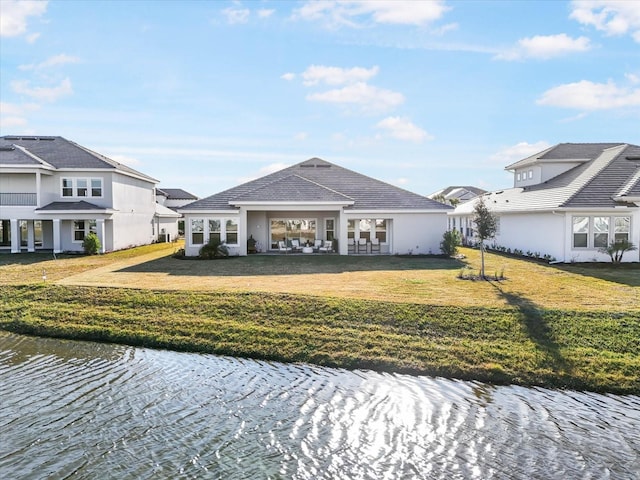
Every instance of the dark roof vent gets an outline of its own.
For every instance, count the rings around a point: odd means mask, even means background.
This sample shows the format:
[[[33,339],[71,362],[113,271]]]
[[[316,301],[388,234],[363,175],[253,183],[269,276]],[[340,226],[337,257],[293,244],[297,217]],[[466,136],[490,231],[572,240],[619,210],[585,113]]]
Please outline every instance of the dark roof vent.
[[[23,141],[27,140],[34,141],[51,141],[55,140],[55,137],[47,136],[49,137],[27,136],[7,136],[3,139],[10,140],[14,140]]]
[[[640,161],[640,156],[634,155],[624,157],[628,160],[633,161]]]
[[[11,151],[15,150],[15,147],[11,146],[0,146],[0,151]]]

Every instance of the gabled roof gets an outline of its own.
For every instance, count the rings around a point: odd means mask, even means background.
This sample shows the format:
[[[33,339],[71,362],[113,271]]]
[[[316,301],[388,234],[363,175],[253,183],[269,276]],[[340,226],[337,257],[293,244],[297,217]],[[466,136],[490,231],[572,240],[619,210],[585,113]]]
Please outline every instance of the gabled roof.
[[[505,167],[505,170],[513,170],[536,164],[543,163],[570,162],[584,162],[592,160],[601,154],[603,150],[620,145],[622,143],[561,143]]]
[[[369,210],[411,209],[416,210],[450,210],[451,207],[419,195],[347,169],[318,158],[313,158],[287,168],[197,201],[185,206],[180,210],[236,210],[235,202],[241,203],[254,201],[268,203],[290,201],[300,203],[311,202],[344,203],[346,209]]]
[[[639,201],[634,199],[640,197],[640,147],[635,145],[602,143],[604,144],[589,144],[582,152],[589,150],[593,158],[543,183],[522,188],[512,188],[488,193],[483,196],[489,208],[499,213],[558,209],[563,208],[610,208],[618,206],[634,206],[631,202]],[[472,212],[476,202],[473,200],[457,207],[454,214],[466,214]],[[600,151],[596,156],[592,151],[593,145],[599,145]],[[579,148],[572,151],[580,151]]]
[[[114,171],[146,180],[153,183],[158,183],[158,180],[152,178],[125,165],[112,160],[105,156],[58,136],[2,136],[0,140],[0,165],[15,165],[16,160],[22,161],[21,165],[37,165],[36,161],[29,162],[17,152],[20,151],[27,152],[33,159],[47,164],[56,169],[74,169],[107,170]]]
[[[93,210],[106,211],[105,207],[101,207],[86,201],[77,201],[71,202],[57,201],[49,204],[40,208],[35,209],[38,211],[82,211]]]
[[[174,188],[156,188],[157,195],[158,194],[164,195],[167,199],[178,200],[197,200],[198,197],[182,189]]]

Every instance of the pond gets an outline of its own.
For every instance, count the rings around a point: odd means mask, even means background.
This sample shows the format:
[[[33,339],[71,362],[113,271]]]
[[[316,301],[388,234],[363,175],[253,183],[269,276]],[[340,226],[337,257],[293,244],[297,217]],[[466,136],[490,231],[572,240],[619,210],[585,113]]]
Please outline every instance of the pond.
[[[93,343],[21,336],[0,332],[0,478],[9,479],[350,479],[640,479],[640,397],[493,385],[436,378],[334,369]]]

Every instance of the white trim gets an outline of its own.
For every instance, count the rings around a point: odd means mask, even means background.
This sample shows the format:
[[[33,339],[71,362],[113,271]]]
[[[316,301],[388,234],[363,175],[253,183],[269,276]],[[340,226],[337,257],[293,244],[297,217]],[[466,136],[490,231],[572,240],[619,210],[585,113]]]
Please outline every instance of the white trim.
[[[273,205],[282,206],[284,205],[289,206],[298,206],[302,205],[307,206],[320,206],[324,205],[335,206],[346,206],[355,204],[354,200],[338,201],[275,201],[271,202],[257,201],[235,201],[231,200],[227,203],[232,206],[258,206],[263,207],[266,209]]]

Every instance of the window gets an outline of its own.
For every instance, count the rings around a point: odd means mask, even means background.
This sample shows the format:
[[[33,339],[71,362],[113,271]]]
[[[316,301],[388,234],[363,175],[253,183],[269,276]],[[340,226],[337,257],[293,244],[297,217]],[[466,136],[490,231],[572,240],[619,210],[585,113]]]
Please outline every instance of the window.
[[[202,245],[204,242],[204,219],[191,219],[191,245]]]
[[[62,196],[65,197],[69,197],[73,196],[73,183],[71,179],[62,179]]]
[[[531,179],[533,178],[533,170],[529,170],[528,173],[528,178]]]
[[[88,194],[88,183],[87,179],[77,179],[77,196],[80,197],[86,197]]]
[[[614,217],[614,241],[617,243],[625,241],[629,241],[630,227],[630,217]]]
[[[375,237],[382,243],[386,243],[387,239],[387,223],[386,219],[375,219]]]
[[[599,248],[606,247],[609,242],[609,217],[593,217],[593,248]]]
[[[355,238],[355,220],[352,219],[347,221],[347,234],[348,238]]]
[[[369,241],[371,237],[370,233],[371,231],[371,220],[369,219],[360,219],[359,224],[359,238],[363,238]]]
[[[91,196],[94,197],[102,197],[102,179],[91,179]]]
[[[97,232],[95,220],[77,220],[73,222],[73,242],[82,242],[86,236],[91,232],[95,233]]]
[[[210,219],[208,223],[209,223],[209,243],[221,243],[221,221],[216,219]]]
[[[517,179],[517,181],[521,181],[521,173],[518,172],[516,177]]]
[[[102,197],[102,178],[62,178],[62,197]]]
[[[233,219],[228,219],[226,222],[226,243],[231,244],[238,244],[238,225],[237,220]]]
[[[587,248],[588,244],[589,221],[589,217],[573,217],[573,248]]]
[[[325,238],[330,241],[334,240],[335,232],[334,223],[334,219],[325,219]]]

